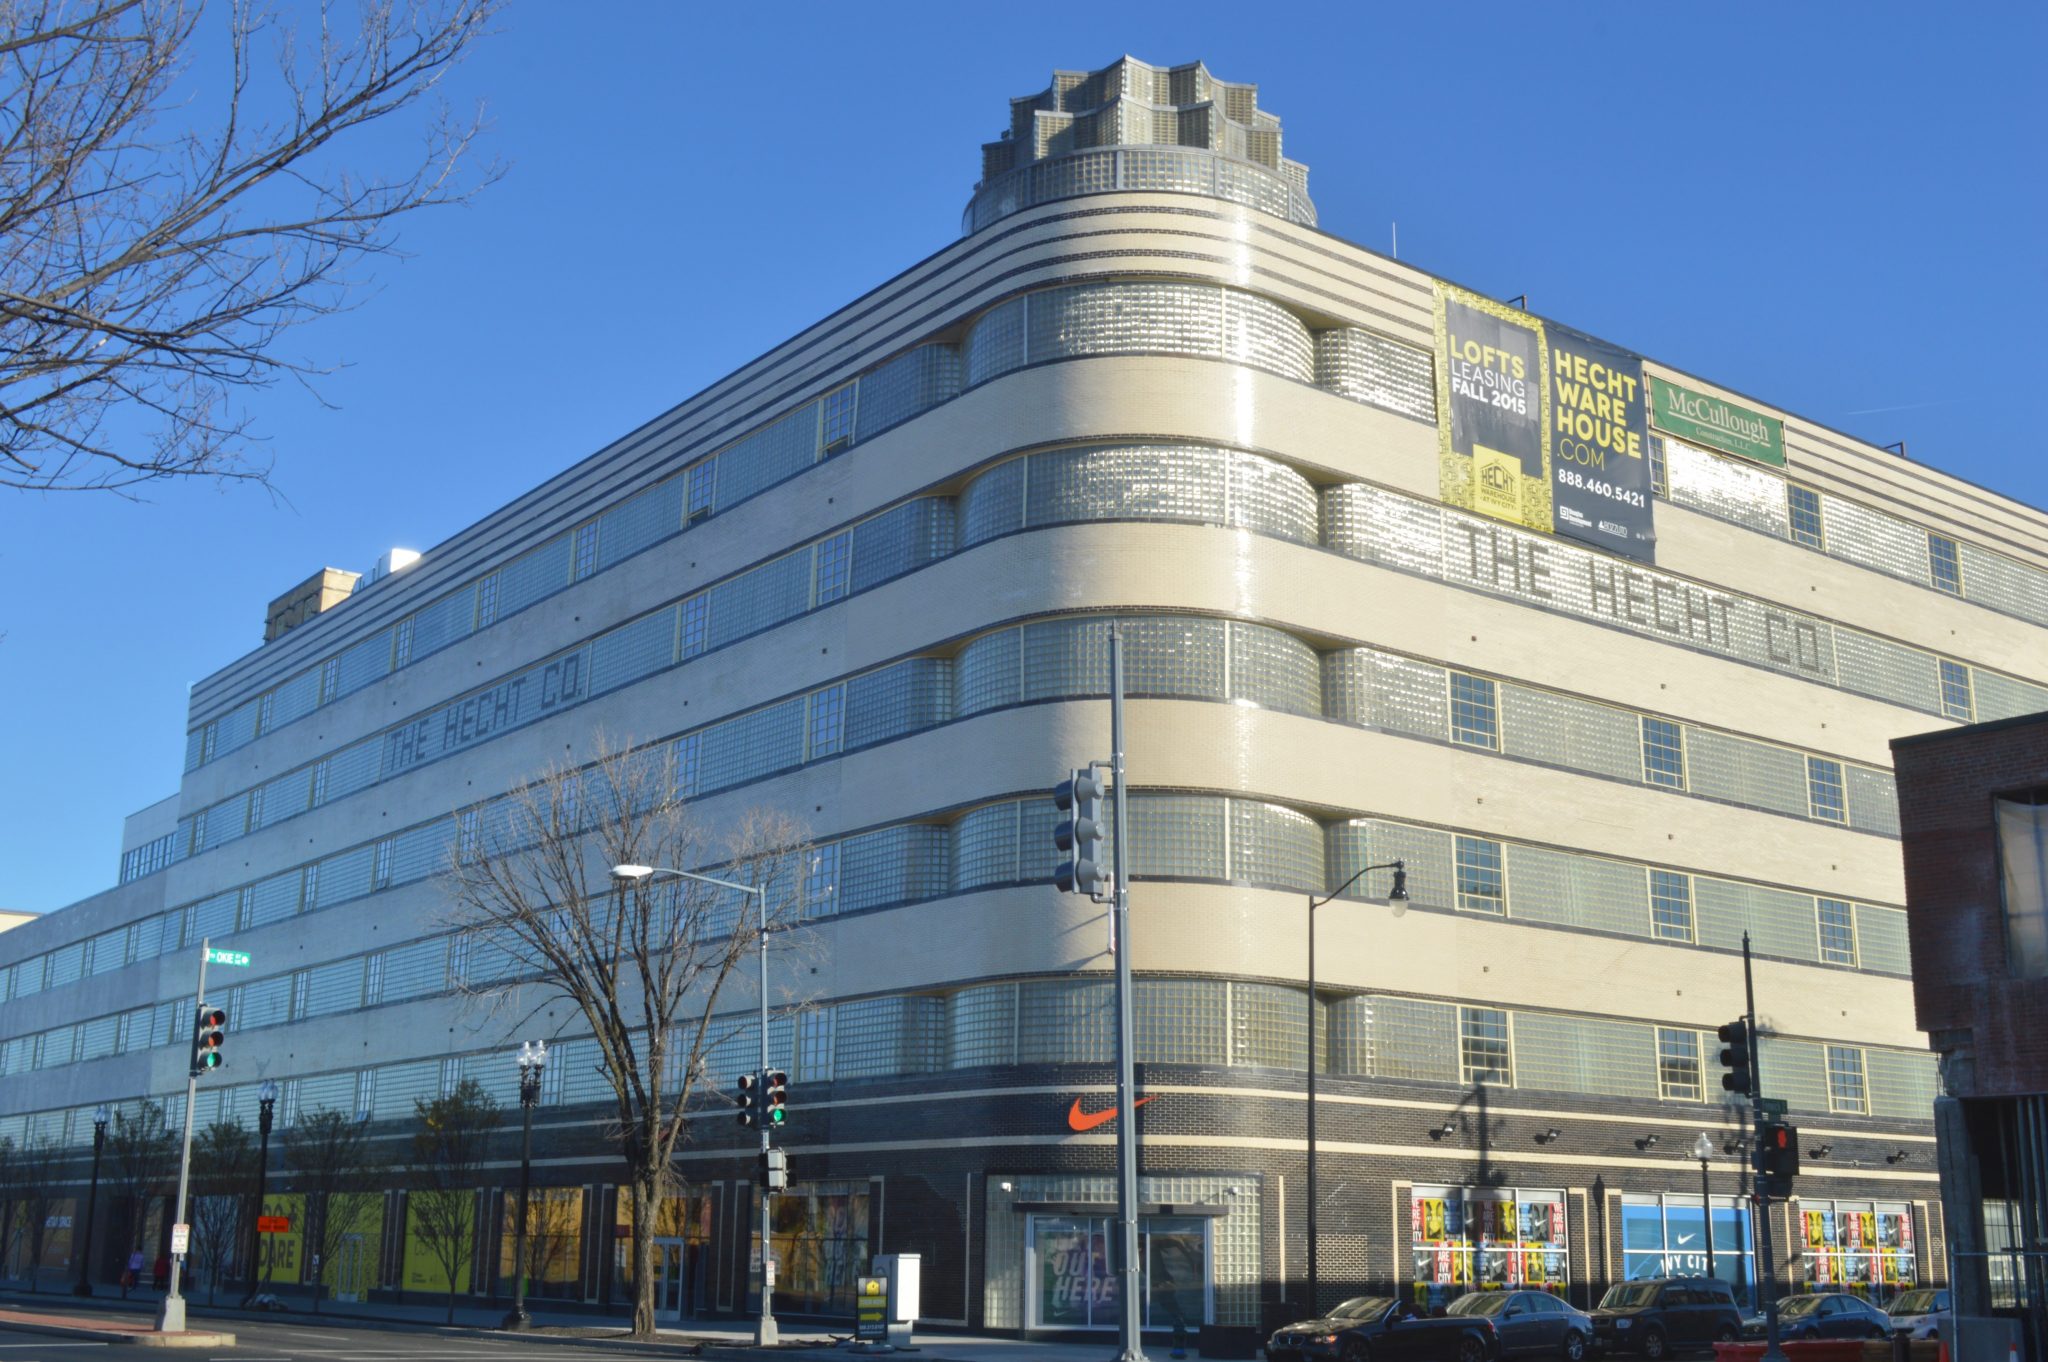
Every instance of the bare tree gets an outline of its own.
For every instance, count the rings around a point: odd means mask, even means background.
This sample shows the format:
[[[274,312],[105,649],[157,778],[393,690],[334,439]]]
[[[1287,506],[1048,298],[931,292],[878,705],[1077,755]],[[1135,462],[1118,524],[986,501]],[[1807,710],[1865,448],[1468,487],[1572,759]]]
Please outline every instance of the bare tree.
[[[543,1294],[548,1283],[574,1270],[573,1255],[580,1245],[581,1202],[574,1188],[535,1188],[530,1210],[527,1255],[528,1295]],[[516,1219],[507,1223],[516,1227]],[[516,1208],[509,1214],[516,1216]]]
[[[806,848],[800,826],[782,814],[755,810],[714,847],[682,797],[669,748],[626,754],[598,739],[598,759],[586,769],[555,767],[514,796],[466,815],[446,880],[455,923],[472,935],[470,991],[498,1002],[564,1000],[595,1039],[597,1071],[610,1090],[612,1132],[620,1147],[631,1204],[630,1252],[636,1337],[654,1335],[653,1246],[657,1207],[669,1184],[671,1160],[688,1137],[686,1114],[710,1048],[724,1037],[718,1010],[728,982],[754,959],[761,925],[734,892],[671,877],[626,889],[609,880],[612,865],[635,864],[684,869],[720,864],[720,877],[764,887],[770,932],[799,918]]]
[[[501,0],[322,0],[307,38],[246,0],[0,0],[0,487],[123,491],[154,480],[191,476],[266,480],[269,468],[251,457],[248,420],[229,407],[238,392],[321,370],[280,348],[290,327],[346,306],[360,265],[394,249],[399,221],[421,208],[463,201],[498,173],[491,166],[470,177],[463,166],[482,121],[438,111],[423,120],[423,145],[400,164],[363,173],[343,153],[366,151],[378,125],[419,105],[486,30]],[[218,60],[223,73],[194,92],[193,72]]]
[[[179,1141],[168,1126],[164,1103],[144,1098],[131,1109],[117,1106],[107,1142],[109,1183],[125,1205],[125,1250],[142,1250],[151,1199],[167,1194],[178,1167]]]
[[[473,1259],[476,1242],[477,1195],[489,1157],[491,1141],[503,1118],[498,1102],[475,1079],[464,1079],[452,1093],[431,1100],[415,1099],[417,1125],[413,1134],[409,1203],[412,1233],[443,1268],[448,1285],[447,1322],[453,1324],[461,1271]]]
[[[194,1268],[206,1276],[210,1304],[216,1302],[218,1290],[247,1244],[248,1207],[252,1198],[257,1159],[256,1143],[245,1128],[235,1121],[215,1121],[199,1134],[192,1147],[192,1243]]]
[[[39,1275],[54,1209],[60,1197],[58,1184],[63,1162],[62,1153],[53,1137],[44,1135],[28,1139],[17,1153],[12,1165],[18,1202],[25,1221],[23,1233],[28,1249],[26,1272],[32,1292],[39,1290]]]
[[[313,1258],[311,1269],[313,1311],[319,1312],[324,1274],[334,1268],[339,1249],[367,1223],[385,1168],[368,1136],[368,1122],[355,1114],[326,1110],[301,1116],[286,1129],[282,1141],[283,1162],[304,1202],[304,1245]]]

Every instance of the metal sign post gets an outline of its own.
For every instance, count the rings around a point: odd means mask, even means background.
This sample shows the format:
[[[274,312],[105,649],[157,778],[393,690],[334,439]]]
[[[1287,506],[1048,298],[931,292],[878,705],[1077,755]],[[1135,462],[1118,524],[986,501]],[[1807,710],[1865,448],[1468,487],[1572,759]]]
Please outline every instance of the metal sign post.
[[[1131,832],[1124,744],[1124,679],[1122,625],[1113,622],[1110,632],[1111,730],[1114,825],[1112,841],[1113,893],[1112,916],[1115,933],[1115,993],[1117,1020],[1117,1136],[1119,1329],[1121,1338],[1117,1362],[1144,1362],[1141,1338],[1142,1283],[1139,1250],[1137,1146],[1134,1088],[1134,992],[1128,894]]]

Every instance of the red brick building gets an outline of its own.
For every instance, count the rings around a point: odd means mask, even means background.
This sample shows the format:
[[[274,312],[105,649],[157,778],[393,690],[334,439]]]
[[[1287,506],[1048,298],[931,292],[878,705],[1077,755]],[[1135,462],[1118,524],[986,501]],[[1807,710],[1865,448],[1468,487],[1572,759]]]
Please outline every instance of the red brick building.
[[[2048,714],[2036,714],[1894,740],[1917,1020],[1941,1058],[1944,1091],[1936,1112],[1943,1200],[1954,1249],[1951,1267],[1958,1315],[2014,1315],[2022,1321],[2031,1357],[2042,1358],[2048,1338]]]

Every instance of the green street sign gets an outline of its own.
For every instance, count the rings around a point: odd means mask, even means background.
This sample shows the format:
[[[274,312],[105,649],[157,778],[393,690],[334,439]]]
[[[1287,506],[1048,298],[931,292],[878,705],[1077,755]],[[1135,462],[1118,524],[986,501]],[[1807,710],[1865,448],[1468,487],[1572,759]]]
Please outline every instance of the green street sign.
[[[1757,1102],[1757,1110],[1761,1116],[1771,1118],[1784,1118],[1788,1112],[1787,1102],[1783,1099],[1759,1098]]]
[[[247,967],[251,964],[251,958],[247,952],[232,951],[209,947],[206,951],[206,962],[211,964]]]

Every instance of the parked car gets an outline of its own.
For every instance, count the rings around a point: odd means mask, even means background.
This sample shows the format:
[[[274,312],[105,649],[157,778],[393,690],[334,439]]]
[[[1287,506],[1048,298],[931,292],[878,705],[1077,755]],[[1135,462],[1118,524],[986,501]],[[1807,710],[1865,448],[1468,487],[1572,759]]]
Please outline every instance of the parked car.
[[[1635,1352],[1654,1362],[1666,1357],[1672,1348],[1736,1340],[1742,1333],[1742,1320],[1728,1282],[1704,1277],[1678,1277],[1624,1282],[1611,1287],[1591,1314],[1597,1350]]]
[[[1541,1291],[1492,1291],[1468,1292],[1448,1306],[1448,1314],[1454,1317],[1483,1316],[1493,1321],[1501,1356],[1559,1356],[1569,1362],[1582,1362],[1591,1345],[1593,1330],[1591,1317],[1557,1297]]]
[[[1265,1349],[1269,1362],[1315,1362],[1319,1359],[1339,1359],[1343,1362],[1492,1362],[1500,1355],[1493,1320],[1483,1315],[1430,1317],[1414,1304],[1388,1297],[1359,1297],[1343,1302],[1324,1317],[1289,1324],[1274,1332]]]
[[[1778,1309],[1781,1340],[1828,1338],[1840,1339],[1889,1338],[1893,1332],[1892,1317],[1858,1297],[1840,1292],[1802,1294],[1781,1298]]]
[[[1888,1314],[1894,1333],[1901,1333],[1913,1339],[1933,1339],[1937,1337],[1941,1321],[1952,1309],[1949,1291],[1933,1288],[1916,1288],[1903,1293],[1890,1303]]]

